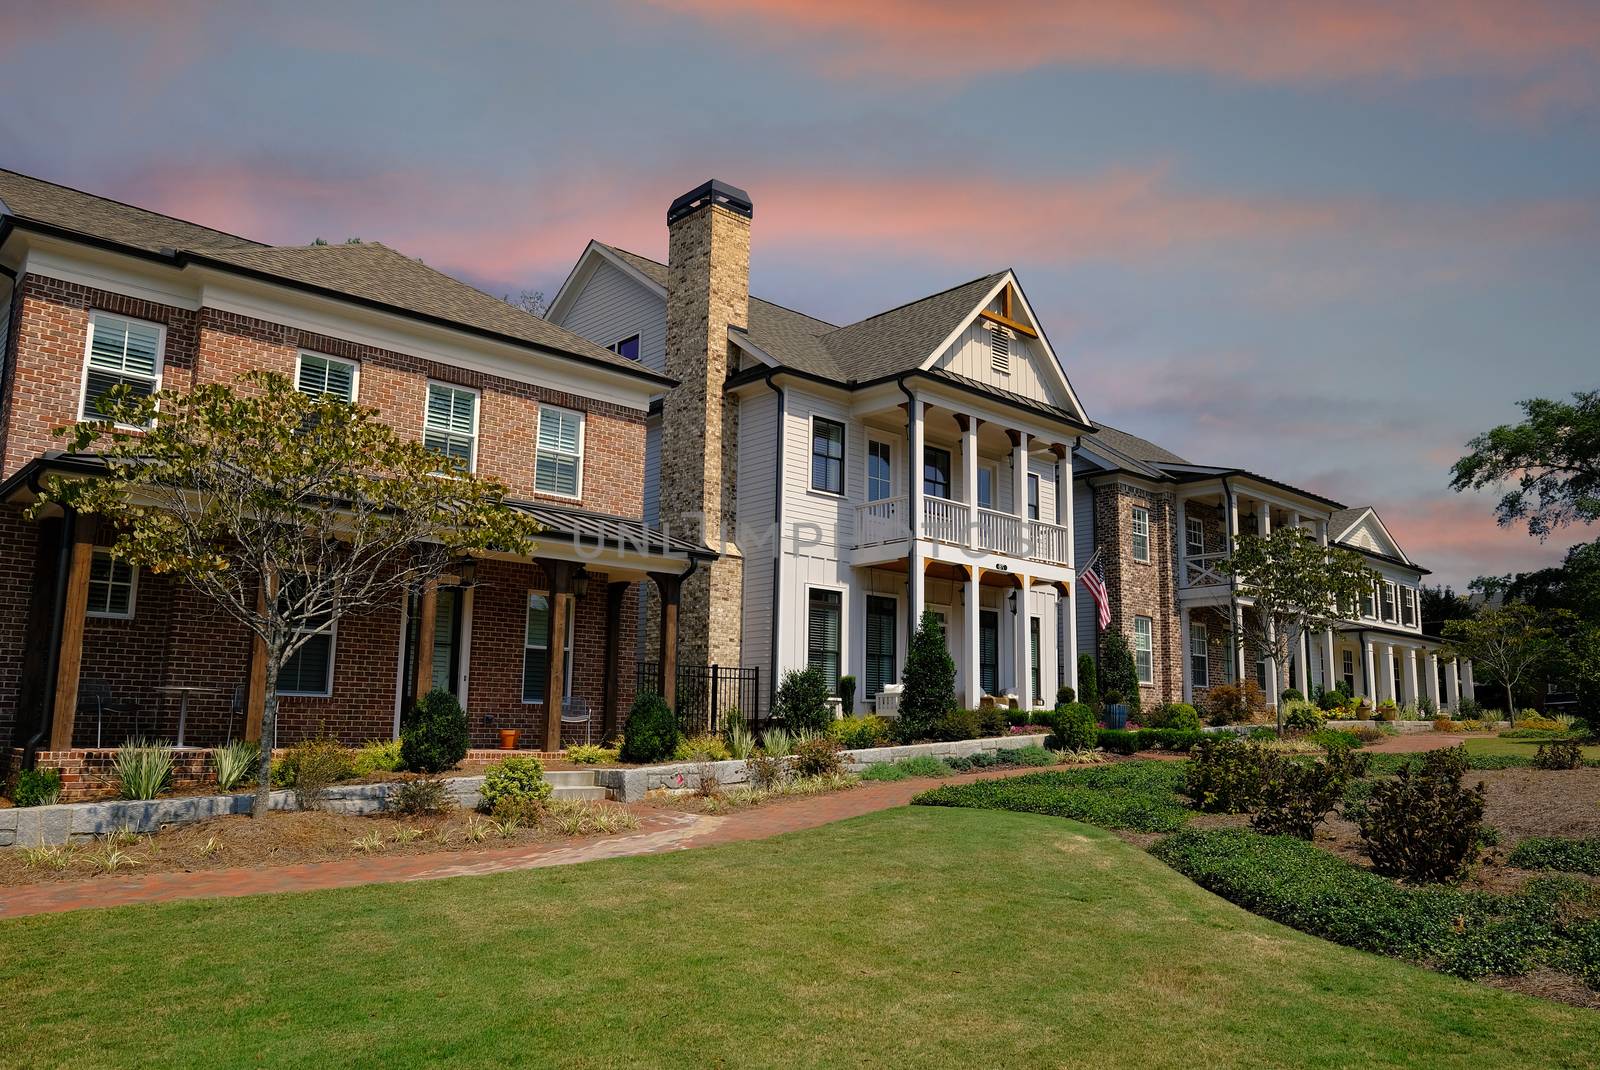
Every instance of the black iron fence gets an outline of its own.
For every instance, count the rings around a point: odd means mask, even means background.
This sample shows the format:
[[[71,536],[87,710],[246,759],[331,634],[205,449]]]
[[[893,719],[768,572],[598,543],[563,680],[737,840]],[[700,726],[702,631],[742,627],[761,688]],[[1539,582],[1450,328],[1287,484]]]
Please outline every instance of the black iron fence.
[[[680,665],[677,670],[675,710],[683,731],[689,734],[722,732],[731,720],[754,724],[759,721],[761,696],[759,668],[753,667]],[[660,664],[654,661],[638,662],[636,685],[638,690],[662,693]]]

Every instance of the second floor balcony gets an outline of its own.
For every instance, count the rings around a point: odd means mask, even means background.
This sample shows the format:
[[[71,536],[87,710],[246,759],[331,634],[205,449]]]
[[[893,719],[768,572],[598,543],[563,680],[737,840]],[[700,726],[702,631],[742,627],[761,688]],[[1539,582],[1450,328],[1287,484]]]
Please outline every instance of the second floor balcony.
[[[1071,531],[1064,526],[929,495],[922,500],[921,538],[933,543],[970,552],[975,555],[996,555],[1032,562],[1064,567],[1071,563]],[[856,550],[861,551],[881,550],[884,558],[903,552],[912,532],[910,498],[902,495],[869,502],[856,507]]]

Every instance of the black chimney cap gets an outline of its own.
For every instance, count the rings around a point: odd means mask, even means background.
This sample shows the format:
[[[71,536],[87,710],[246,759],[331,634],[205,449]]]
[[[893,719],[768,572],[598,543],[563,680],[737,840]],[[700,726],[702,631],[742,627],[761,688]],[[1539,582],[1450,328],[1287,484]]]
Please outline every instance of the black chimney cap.
[[[743,190],[718,180],[713,179],[675,199],[670,205],[667,215],[668,226],[710,204],[718,204],[747,218],[753,217],[753,206],[748,194]]]

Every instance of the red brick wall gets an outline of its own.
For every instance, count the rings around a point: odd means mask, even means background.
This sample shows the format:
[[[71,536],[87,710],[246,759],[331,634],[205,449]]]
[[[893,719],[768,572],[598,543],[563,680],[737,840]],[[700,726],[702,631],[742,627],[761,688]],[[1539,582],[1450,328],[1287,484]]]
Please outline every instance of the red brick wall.
[[[0,508],[0,747],[12,740],[16,732],[19,695],[29,612],[38,550],[38,527],[23,519],[20,509]]]
[[[1173,495],[1154,491],[1130,483],[1116,482],[1095,486],[1095,541],[1106,548],[1103,556],[1112,621],[1109,628],[1122,632],[1132,649],[1134,641],[1134,617],[1143,615],[1152,619],[1152,684],[1141,686],[1140,698],[1142,706],[1181,700],[1180,645],[1174,581],[1173,532]],[[1137,506],[1149,510],[1149,562],[1134,560],[1131,511]]]
[[[90,311],[103,310],[167,325],[162,386],[178,390],[196,383],[227,382],[254,368],[294,375],[298,351],[304,349],[361,362],[359,402],[378,410],[401,433],[420,438],[427,382],[431,379],[480,390],[478,472],[504,482],[515,496],[630,517],[642,516],[644,413],[621,406],[212,309],[192,312],[29,274],[21,281],[16,352],[8,370],[2,475],[8,475],[45,450],[62,448],[53,431],[78,420]],[[582,502],[540,495],[533,490],[538,406],[545,402],[585,413]]]

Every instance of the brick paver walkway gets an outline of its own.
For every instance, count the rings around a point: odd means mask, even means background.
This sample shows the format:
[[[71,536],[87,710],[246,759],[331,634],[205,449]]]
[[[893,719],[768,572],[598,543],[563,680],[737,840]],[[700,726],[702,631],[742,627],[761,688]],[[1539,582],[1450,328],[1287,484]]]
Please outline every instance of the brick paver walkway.
[[[1413,753],[1455,746],[1477,735],[1480,739],[1484,733],[1452,733],[1429,731],[1406,733],[1386,737],[1364,747],[1366,751],[1381,753]]]
[[[697,815],[650,807],[633,807],[642,820],[638,831],[610,837],[496,849],[356,858],[285,866],[119,876],[0,889],[0,919],[140,903],[315,890],[505,872],[760,839],[907,804],[914,794],[933,785],[1017,774],[1028,770],[1006,769],[948,778],[865,784],[853,789],[807,798],[784,800],[722,816]]]

